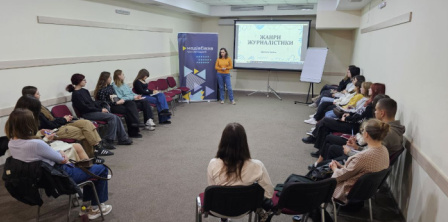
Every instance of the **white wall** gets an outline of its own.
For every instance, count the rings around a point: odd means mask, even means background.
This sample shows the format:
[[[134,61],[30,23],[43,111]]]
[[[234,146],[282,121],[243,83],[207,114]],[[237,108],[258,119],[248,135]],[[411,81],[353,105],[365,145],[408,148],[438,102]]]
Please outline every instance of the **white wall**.
[[[363,34],[357,29],[353,58],[353,63],[362,67],[369,80],[375,82],[384,82],[387,88],[386,93],[396,100],[399,106],[398,117],[406,127],[406,135],[412,142],[418,155],[428,159],[428,163],[422,166],[414,159],[407,158],[403,172],[396,175],[407,179],[393,188],[401,208],[408,221],[446,221],[448,217],[448,197],[434,181],[423,168],[432,169],[442,174],[438,179],[446,182],[448,165],[446,158],[446,137],[448,122],[446,111],[448,107],[446,86],[448,79],[445,68],[446,68],[448,47],[448,15],[446,11],[448,2],[440,0],[435,1],[401,0],[387,1],[387,6],[381,10],[376,7],[381,1],[375,0],[363,9],[361,28],[365,28],[385,21],[408,12],[412,12],[412,22]]]
[[[350,30],[325,30],[317,31],[314,27],[314,17],[281,17],[275,19],[305,19],[313,20],[310,36],[310,47],[328,47],[329,49],[324,70],[324,75],[322,79],[322,83],[315,85],[315,92],[318,93],[321,87],[328,83],[332,84],[340,81],[345,74],[352,57],[354,32]],[[233,88],[237,90],[244,90],[248,91],[257,90],[266,90],[266,86],[269,74],[268,71],[252,70],[234,70],[231,71]],[[306,94],[310,84],[300,82],[300,72],[271,71],[270,84],[277,92],[294,93],[302,93]],[[224,47],[228,50],[229,55],[233,55],[234,26],[218,26],[218,18],[204,18],[202,22],[202,32],[217,32],[219,35],[219,48]]]
[[[1,0],[0,5],[2,12],[0,16],[0,50],[0,61],[7,61],[52,58],[93,56],[177,52],[177,32],[196,32],[201,31],[201,19],[191,16],[158,9],[149,9],[141,10],[138,4],[108,1],[108,4],[87,1],[31,0]],[[86,75],[87,83],[87,89],[93,90],[99,75],[103,71],[112,72],[117,69],[122,69],[127,77],[126,82],[132,82],[140,68],[147,68],[151,74],[151,78],[173,74],[178,75],[178,56],[156,58],[114,61],[26,68],[0,70],[0,75],[2,82],[0,89],[0,109],[12,107],[20,96],[22,87],[26,85],[33,85],[38,87],[42,96],[42,101],[70,94],[64,90],[66,85],[70,83],[71,74],[80,73]],[[37,16],[45,16],[142,26],[168,28],[173,29],[173,33],[161,33],[138,31],[43,24],[37,23]],[[120,15],[115,13],[115,9],[124,9],[131,12],[130,15]],[[4,135],[3,129],[7,118],[3,117],[0,121],[0,135]],[[0,165],[4,161],[0,159]]]
[[[120,15],[115,13],[115,9],[124,8],[99,3],[84,1],[60,1],[56,0],[26,1],[19,1],[9,0],[0,2],[1,11],[0,15],[2,35],[0,35],[0,47],[3,51],[0,55],[0,61],[86,56],[105,55],[120,55],[146,53],[171,52],[177,51],[177,32],[201,31],[201,20],[191,16],[173,16],[167,12],[160,11],[154,13],[130,9],[131,15]],[[41,89],[43,100],[67,94],[64,90],[72,74],[77,72],[85,74],[88,82],[87,88],[92,90],[101,71],[108,71],[112,72],[116,69],[122,69],[128,77],[127,82],[131,82],[140,68],[147,68],[153,77],[178,73],[177,55],[172,57],[145,59],[90,63],[20,69],[0,70],[0,76],[7,77],[12,84],[6,84],[0,88],[0,93],[3,97],[0,102],[0,108],[12,107],[20,94],[20,89],[25,85],[34,85]],[[161,33],[112,29],[44,24],[36,23],[39,15],[46,16],[143,26],[169,28],[173,28],[173,33]]]

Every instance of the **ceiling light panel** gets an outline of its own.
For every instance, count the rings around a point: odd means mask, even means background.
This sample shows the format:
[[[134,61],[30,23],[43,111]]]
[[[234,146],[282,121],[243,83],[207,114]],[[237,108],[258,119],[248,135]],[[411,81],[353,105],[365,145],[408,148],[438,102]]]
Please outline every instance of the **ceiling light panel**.
[[[210,5],[273,5],[292,4],[316,4],[318,0],[194,0],[194,1]]]

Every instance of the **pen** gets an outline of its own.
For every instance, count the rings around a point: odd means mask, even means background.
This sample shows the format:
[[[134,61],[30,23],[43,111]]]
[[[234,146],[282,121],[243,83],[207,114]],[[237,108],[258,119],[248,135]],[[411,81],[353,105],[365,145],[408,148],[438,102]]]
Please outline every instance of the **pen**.
[[[353,127],[352,129],[352,136],[354,136]]]

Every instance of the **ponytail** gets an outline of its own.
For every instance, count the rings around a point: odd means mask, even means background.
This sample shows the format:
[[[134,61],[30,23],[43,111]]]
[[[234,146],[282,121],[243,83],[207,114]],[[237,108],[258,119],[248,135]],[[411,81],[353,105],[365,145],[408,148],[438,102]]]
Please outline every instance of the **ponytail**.
[[[70,92],[71,93],[75,90],[74,86],[71,84],[70,84],[66,86],[66,91]]]

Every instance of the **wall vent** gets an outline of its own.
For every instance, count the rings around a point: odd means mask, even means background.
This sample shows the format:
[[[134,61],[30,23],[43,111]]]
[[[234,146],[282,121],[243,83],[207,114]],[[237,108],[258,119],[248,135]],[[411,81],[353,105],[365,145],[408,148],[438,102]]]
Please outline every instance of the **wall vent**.
[[[233,5],[235,6],[231,6],[231,11],[262,11],[264,10],[264,6],[247,6]]]
[[[279,10],[313,10],[314,8],[314,4],[309,4],[295,5],[287,4],[285,5],[278,5],[277,8]]]

